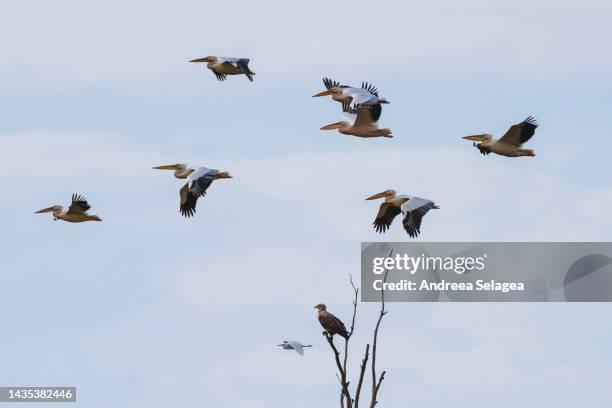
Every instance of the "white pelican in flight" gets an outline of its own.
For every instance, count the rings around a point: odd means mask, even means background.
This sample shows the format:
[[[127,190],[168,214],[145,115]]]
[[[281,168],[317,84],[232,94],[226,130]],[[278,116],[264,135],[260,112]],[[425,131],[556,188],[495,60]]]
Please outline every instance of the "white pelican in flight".
[[[204,167],[193,167],[186,164],[175,164],[173,165],[168,165],[153,167],[153,169],[168,170],[174,170],[174,176],[179,179],[187,179],[187,183],[180,189],[180,212],[185,217],[190,217],[194,215],[196,211],[196,204],[199,197],[205,195],[207,190],[214,180],[233,177],[227,172],[211,169]]]
[[[213,72],[219,81],[224,81],[227,79],[227,75],[237,75],[244,74],[253,83],[253,76],[256,74],[250,70],[248,66],[250,60],[247,58],[225,57],[208,56],[206,57],[192,60],[189,62],[200,63],[204,62],[207,63],[207,68]]]
[[[339,133],[365,138],[380,137],[393,138],[392,131],[387,128],[379,128],[377,122],[380,117],[382,109],[380,104],[376,104],[371,106],[363,106],[356,109],[347,105],[343,105],[343,110],[348,120],[333,123],[322,127],[321,130],[329,130],[338,129]]]
[[[365,200],[372,200],[382,198],[386,199],[380,206],[377,216],[373,223],[375,230],[379,233],[384,233],[390,226],[395,217],[403,212],[403,227],[411,238],[415,238],[420,234],[420,230],[422,219],[430,209],[439,209],[439,206],[430,200],[417,197],[413,197],[405,195],[397,195],[396,191],[392,190],[386,190],[386,191],[376,194]]]
[[[285,350],[295,350],[299,355],[303,356],[304,352],[303,348],[312,347],[312,345],[304,345],[297,341],[289,340],[291,341],[283,340],[283,344],[276,345],[281,347]]]
[[[487,155],[491,153],[495,153],[506,157],[535,156],[533,150],[521,148],[523,144],[532,138],[538,125],[534,117],[529,116],[523,122],[511,126],[504,136],[499,139],[494,139],[492,135],[485,134],[462,137],[467,140],[482,142],[477,144],[472,143],[483,155]]]
[[[332,80],[324,77],[323,82],[327,89],[312,96],[317,97],[331,95],[332,99],[345,105],[354,105],[351,107],[356,108],[360,106],[369,106],[377,104],[389,103],[386,99],[380,98],[376,87],[366,82],[362,82],[361,88],[358,88],[342,85],[337,81]]]
[[[36,214],[53,212],[53,220],[63,220],[69,222],[77,223],[89,221],[102,221],[102,219],[96,215],[90,215],[86,212],[91,208],[90,206],[84,197],[77,194],[73,194],[71,203],[67,211],[64,211],[62,206],[57,205],[37,211]]]

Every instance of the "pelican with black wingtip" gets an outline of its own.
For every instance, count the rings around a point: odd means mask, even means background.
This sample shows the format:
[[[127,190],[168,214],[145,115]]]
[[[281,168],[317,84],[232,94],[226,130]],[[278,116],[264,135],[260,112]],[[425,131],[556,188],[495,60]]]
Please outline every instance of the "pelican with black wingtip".
[[[379,97],[379,93],[377,88],[367,82],[362,82],[361,88],[359,88],[343,85],[336,81],[327,78],[323,78],[323,82],[327,90],[318,93],[312,96],[314,97],[318,97],[330,95],[333,100],[341,103],[344,105],[352,105],[353,108],[357,108],[361,106],[371,106],[377,104],[385,104],[390,103],[384,98]]]
[[[228,75],[239,75],[244,74],[252,83],[255,73],[251,71],[248,65],[250,60],[248,58],[226,57],[207,56],[207,57],[191,60],[192,63],[207,63],[207,68],[211,70],[219,81],[225,81]]]
[[[473,145],[484,155],[492,153],[508,157],[535,156],[534,151],[529,149],[522,149],[522,145],[531,139],[539,125],[534,117],[529,116],[522,122],[511,126],[504,136],[499,139],[494,139],[492,135],[488,134],[484,134],[468,136],[463,137],[463,139],[474,141]],[[481,142],[476,145],[476,141]]]
[[[229,178],[233,178],[228,172],[211,169],[204,167],[195,167],[182,163],[177,164],[158,166],[152,169],[167,170],[174,170],[174,176],[178,179],[186,179],[187,183],[180,189],[180,211],[183,216],[188,218],[193,216],[196,211],[196,204],[199,197],[203,197],[214,180]]]
[[[384,202],[380,206],[378,213],[373,223],[376,232],[383,233],[389,229],[395,217],[401,213],[403,214],[403,218],[402,223],[405,230],[411,238],[417,237],[420,233],[420,229],[423,218],[428,211],[432,209],[439,209],[440,207],[430,200],[406,195],[398,195],[395,190],[387,190],[367,198],[366,200],[372,200],[384,198]]]
[[[381,115],[382,110],[380,104],[355,108],[345,104],[343,110],[347,120],[336,122],[322,127],[321,130],[330,130],[337,129],[340,133],[365,138],[382,137],[391,138],[393,137],[391,129],[385,128],[379,128],[377,123]]]
[[[64,211],[62,206],[57,205],[34,212],[38,214],[52,212],[54,221],[60,220],[75,223],[90,221],[102,221],[102,219],[96,215],[90,215],[86,212],[91,208],[86,199],[82,196],[78,194],[73,194],[72,197],[71,203],[67,211]]]

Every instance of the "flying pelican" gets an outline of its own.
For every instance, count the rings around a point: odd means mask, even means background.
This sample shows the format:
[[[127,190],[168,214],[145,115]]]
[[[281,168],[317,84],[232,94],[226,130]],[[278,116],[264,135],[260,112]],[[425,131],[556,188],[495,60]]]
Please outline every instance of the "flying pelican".
[[[384,98],[380,98],[376,87],[366,82],[362,82],[361,88],[342,85],[337,81],[332,80],[328,78],[323,78],[323,82],[327,90],[318,93],[312,96],[317,97],[331,95],[332,99],[345,105],[349,105],[353,104],[353,108],[356,108],[360,106],[368,106],[385,103],[390,103]]]
[[[52,212],[54,221],[60,219],[69,222],[76,223],[90,221],[102,221],[102,219],[96,215],[89,215],[87,212],[91,207],[83,196],[73,193],[71,203],[67,211],[64,211],[62,206],[57,205],[35,212],[38,214]]]
[[[340,133],[364,138],[381,137],[392,138],[393,136],[390,129],[386,128],[379,128],[377,122],[380,117],[382,109],[380,104],[376,104],[371,106],[362,106],[356,109],[352,108],[348,105],[343,105],[343,110],[348,120],[333,123],[322,127],[321,130],[330,130],[337,129]]]
[[[467,140],[482,142],[477,144],[472,143],[483,155],[487,155],[492,152],[506,157],[535,156],[534,150],[526,149],[521,149],[523,143],[527,142],[534,134],[538,124],[535,118],[529,116],[523,122],[511,126],[504,136],[497,140],[490,134],[485,134],[462,137]]]
[[[212,182],[217,179],[233,178],[227,171],[220,172],[219,170],[209,169],[205,167],[194,167],[180,163],[181,164],[168,165],[153,167],[153,169],[168,170],[174,170],[174,176],[178,179],[187,179],[187,183],[180,189],[180,212],[185,217],[190,217],[194,215],[196,211],[196,204],[199,197],[205,195]]]
[[[346,339],[350,336],[346,329],[345,325],[335,316],[331,313],[327,312],[325,304],[318,304],[314,307],[316,308],[318,313],[318,319],[321,325],[325,330],[326,333],[331,336],[337,334]]]
[[[417,237],[420,233],[420,228],[423,216],[431,209],[440,209],[433,201],[417,197],[412,197],[405,195],[397,195],[396,191],[392,190],[387,190],[367,198],[366,200],[373,200],[382,198],[386,199],[380,206],[379,210],[373,225],[375,229],[378,233],[384,233],[390,226],[395,217],[402,212],[404,217],[402,222],[405,230],[411,238]]]
[[[312,347],[312,345],[304,345],[297,341],[289,340],[291,341],[283,340],[283,344],[276,345],[281,347],[285,350],[295,350],[299,355],[303,356],[304,352],[303,348],[310,347]]]
[[[224,81],[227,79],[227,75],[237,75],[244,74],[253,83],[253,76],[256,74],[249,69],[248,64],[250,60],[247,58],[225,57],[208,56],[206,57],[192,60],[189,62],[198,63],[206,62],[208,69],[212,70],[219,81]]]

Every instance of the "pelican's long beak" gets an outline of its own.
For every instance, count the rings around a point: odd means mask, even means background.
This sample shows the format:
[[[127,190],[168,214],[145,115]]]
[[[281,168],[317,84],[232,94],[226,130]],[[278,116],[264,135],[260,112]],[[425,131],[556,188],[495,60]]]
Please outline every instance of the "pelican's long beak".
[[[38,214],[42,213],[45,213],[52,212],[54,208],[53,206],[51,207],[34,212]]]
[[[333,94],[333,91],[329,90],[325,90],[327,91],[323,91],[312,96],[314,97],[318,97],[325,96]]]
[[[178,165],[174,164],[176,165],[166,165],[153,167],[153,169],[168,170],[178,170]]]
[[[320,130],[331,130],[340,128],[342,126],[342,122],[336,122],[322,127]]]
[[[474,135],[470,136],[466,136],[462,138],[468,140],[473,141],[479,141],[481,142],[487,140],[487,138],[481,135]]]
[[[368,200],[373,200],[381,198],[383,198],[387,195],[386,194],[385,192],[380,192],[382,193],[378,193],[367,198],[365,199]]]
[[[203,57],[205,58],[200,58],[189,61],[193,63],[210,62],[210,57]]]

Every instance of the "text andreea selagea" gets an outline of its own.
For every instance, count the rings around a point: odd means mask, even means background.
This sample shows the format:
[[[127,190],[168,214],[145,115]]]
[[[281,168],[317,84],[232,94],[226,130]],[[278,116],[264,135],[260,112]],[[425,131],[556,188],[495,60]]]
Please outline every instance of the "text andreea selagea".
[[[436,291],[483,291],[500,292],[505,293],[525,290],[525,286],[523,282],[507,282],[491,280],[477,280],[474,282],[450,282],[443,280],[436,282],[432,282],[424,279],[419,282],[410,280],[401,280],[397,282],[383,282],[383,280],[373,280],[373,286],[374,290],[379,291]]]

